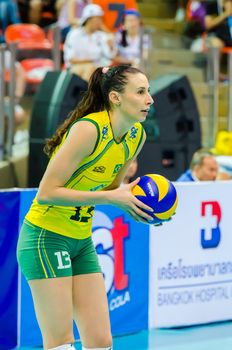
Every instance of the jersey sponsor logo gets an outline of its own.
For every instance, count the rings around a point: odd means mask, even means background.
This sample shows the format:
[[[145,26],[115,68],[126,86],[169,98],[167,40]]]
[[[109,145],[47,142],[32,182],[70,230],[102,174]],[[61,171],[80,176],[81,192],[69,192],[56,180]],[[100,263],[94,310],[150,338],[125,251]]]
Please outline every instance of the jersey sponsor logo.
[[[123,164],[116,164],[112,175],[113,175],[117,174],[120,170],[122,168]]]
[[[201,245],[203,249],[206,249],[215,248],[219,245],[221,237],[220,223],[221,219],[221,209],[220,204],[216,201],[211,201],[207,202],[202,202],[201,205],[202,226],[201,233]]]
[[[105,173],[106,167],[104,166],[95,166],[93,170],[91,171],[95,172],[100,173]]]

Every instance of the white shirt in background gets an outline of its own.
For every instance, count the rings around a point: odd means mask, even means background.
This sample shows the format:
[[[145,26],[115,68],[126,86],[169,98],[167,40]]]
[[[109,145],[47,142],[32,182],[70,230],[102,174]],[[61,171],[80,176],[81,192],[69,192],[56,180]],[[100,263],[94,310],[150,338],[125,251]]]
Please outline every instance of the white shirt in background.
[[[71,30],[68,34],[64,44],[64,59],[66,67],[70,69],[71,65],[70,60],[74,59],[83,60],[90,60],[97,66],[106,66],[110,64],[113,57],[114,57],[114,53],[108,44],[109,36],[108,34],[102,31],[97,31],[91,34],[89,34],[85,31],[84,27],[79,27]]]

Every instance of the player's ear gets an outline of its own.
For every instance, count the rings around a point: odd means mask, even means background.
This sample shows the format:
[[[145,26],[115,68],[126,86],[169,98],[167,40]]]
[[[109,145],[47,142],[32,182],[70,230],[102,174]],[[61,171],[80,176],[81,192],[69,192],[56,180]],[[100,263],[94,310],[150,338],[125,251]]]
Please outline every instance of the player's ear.
[[[110,103],[114,106],[119,106],[121,102],[120,99],[120,94],[116,91],[110,91],[109,96]]]

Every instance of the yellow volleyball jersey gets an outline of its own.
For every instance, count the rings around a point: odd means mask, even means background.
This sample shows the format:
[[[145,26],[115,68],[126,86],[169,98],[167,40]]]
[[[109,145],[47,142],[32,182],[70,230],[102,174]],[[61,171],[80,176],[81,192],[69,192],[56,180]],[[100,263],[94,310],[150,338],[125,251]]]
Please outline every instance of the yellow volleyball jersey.
[[[103,189],[111,184],[122,167],[125,163],[134,156],[143,138],[143,126],[139,123],[135,123],[133,127],[126,133],[120,142],[116,142],[113,135],[109,116],[106,110],[99,112],[90,114],[78,120],[78,122],[86,120],[95,124],[98,131],[98,139],[94,150],[91,155],[85,158],[78,166],[64,187],[76,190],[91,191],[98,191]],[[92,220],[94,208],[93,206],[79,206],[73,207],[39,204],[35,198],[26,218],[30,222],[45,229],[73,238],[82,239],[89,237],[91,233]],[[53,157],[67,136],[68,132],[64,135],[62,143],[55,149]]]

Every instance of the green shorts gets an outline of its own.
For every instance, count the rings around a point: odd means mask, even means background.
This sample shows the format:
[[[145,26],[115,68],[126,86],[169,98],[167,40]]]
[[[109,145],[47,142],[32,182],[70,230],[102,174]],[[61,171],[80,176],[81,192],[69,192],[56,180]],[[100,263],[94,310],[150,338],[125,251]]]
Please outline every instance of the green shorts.
[[[52,232],[37,226],[25,220],[22,226],[19,237],[17,249],[17,259],[23,274],[27,280],[36,279],[41,279],[72,276],[82,274],[101,272],[96,251],[91,237],[84,239],[75,239]]]

